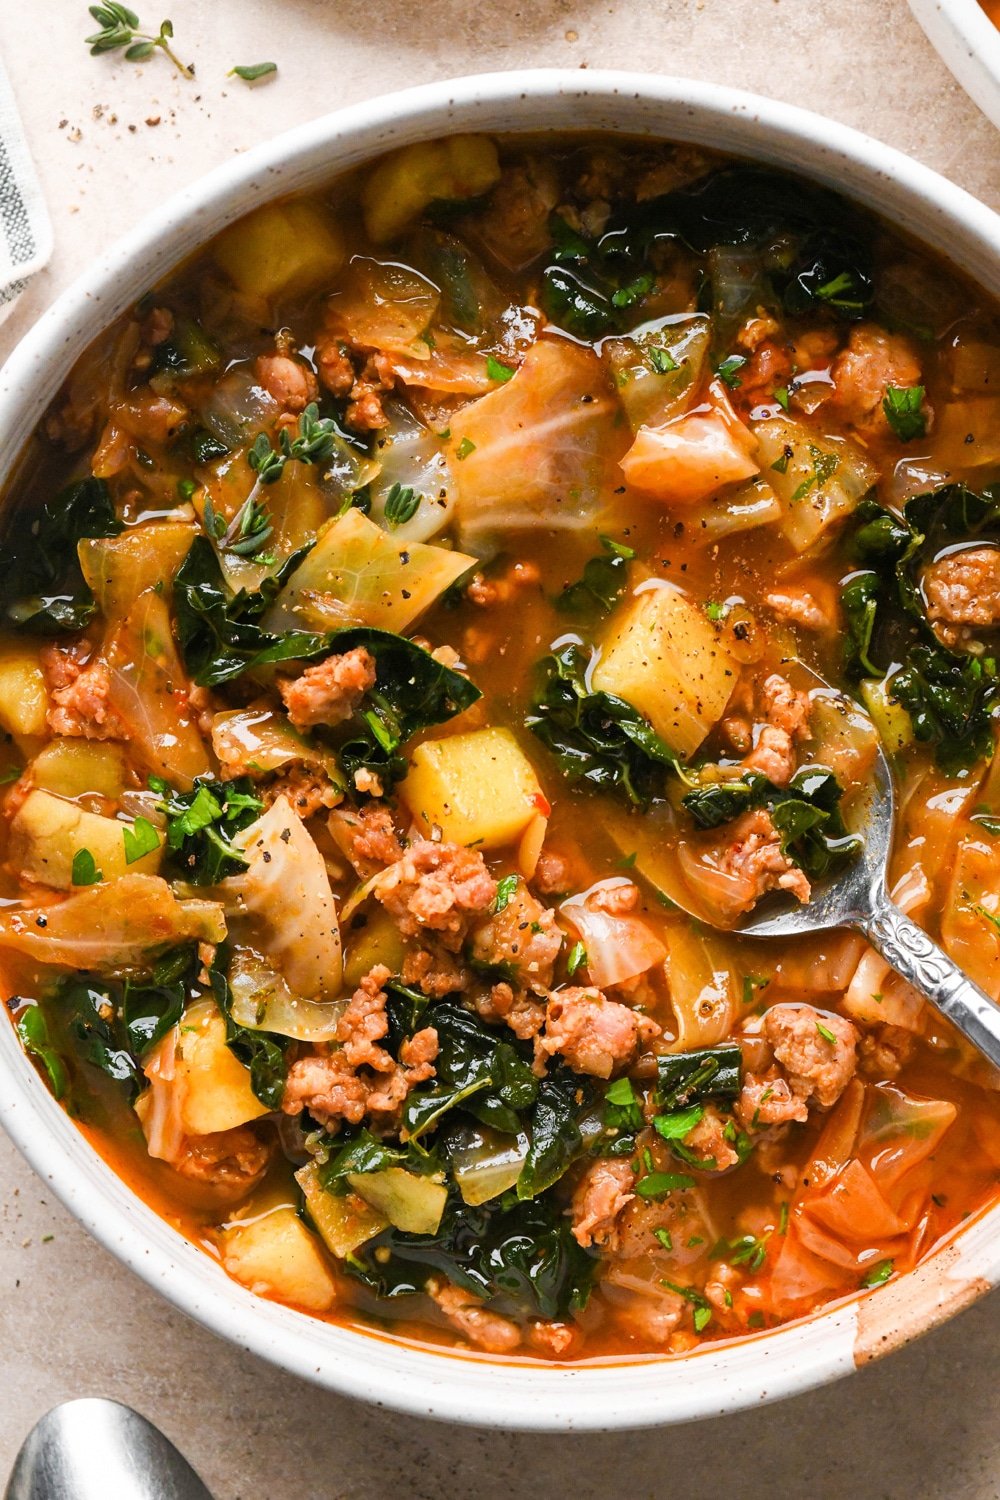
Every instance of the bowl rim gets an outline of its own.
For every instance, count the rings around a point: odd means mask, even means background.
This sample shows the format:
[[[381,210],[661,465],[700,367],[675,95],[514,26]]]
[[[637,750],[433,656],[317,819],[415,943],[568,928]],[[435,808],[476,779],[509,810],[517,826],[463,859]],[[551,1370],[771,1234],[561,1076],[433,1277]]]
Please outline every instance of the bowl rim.
[[[978,0],[909,0],[911,11],[946,66],[984,114],[1000,128],[1000,28],[989,19]]]
[[[453,1422],[547,1432],[647,1427],[717,1415],[796,1393],[834,1379],[935,1325],[1000,1281],[1000,1204],[972,1220],[915,1271],[864,1296],[843,1300],[809,1319],[680,1358],[651,1357],[563,1366],[528,1362],[499,1363],[482,1356],[429,1349],[394,1337],[328,1324],[250,1294],[136,1196],[53,1099],[8,1026],[0,1027],[0,1120],[30,1165],[97,1240],[183,1312],[231,1342],[307,1380],[379,1406]],[[29,331],[0,371],[0,476],[6,478],[65,370],[92,339],[147,286],[256,201],[291,193],[404,143],[462,130],[605,129],[696,142],[803,173],[880,210],[1000,294],[1000,217],[936,173],[860,132],[789,105],[703,82],[622,72],[525,70],[448,80],[374,98],[301,125],[227,162],[164,202],[75,281]]]

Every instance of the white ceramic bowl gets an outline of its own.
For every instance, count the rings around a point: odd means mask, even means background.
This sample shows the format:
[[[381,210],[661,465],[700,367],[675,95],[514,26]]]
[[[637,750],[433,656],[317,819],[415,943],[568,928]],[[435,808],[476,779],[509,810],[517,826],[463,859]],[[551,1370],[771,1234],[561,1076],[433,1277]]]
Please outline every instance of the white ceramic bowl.
[[[448,1420],[538,1430],[578,1430],[652,1425],[713,1415],[796,1392],[837,1377],[942,1321],[1000,1280],[1000,1206],[977,1218],[913,1274],[792,1326],[677,1360],[647,1358],[564,1367],[497,1363],[476,1355],[432,1353],[398,1340],[340,1329],[250,1295],[136,1198],[92,1150],[21,1053],[11,1026],[0,1024],[0,1119],[31,1164],[97,1239],[182,1310],[221,1335],[307,1379],[377,1404]],[[807,112],[702,83],[630,74],[542,71],[497,74],[422,87],[330,115],[235,159],[159,208],[64,294],[24,340],[0,374],[0,477],[6,474],[69,367],[96,334],[185,255],[260,200],[310,187],[389,148],[452,131],[603,129],[699,143],[807,174],[860,200],[950,257],[996,293],[1000,293],[1000,219],[959,189],[870,138]]]
[[[1000,127],[1000,30],[988,17],[977,0],[909,0],[912,12],[944,62],[979,107],[996,126]]]

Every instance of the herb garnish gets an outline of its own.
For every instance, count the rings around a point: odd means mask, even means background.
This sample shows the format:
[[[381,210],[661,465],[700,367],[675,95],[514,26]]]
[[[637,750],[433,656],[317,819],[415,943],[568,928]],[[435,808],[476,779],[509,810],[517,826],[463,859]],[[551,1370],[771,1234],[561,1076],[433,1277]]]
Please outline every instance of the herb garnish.
[[[276,74],[278,70],[276,63],[270,61],[251,65],[237,65],[230,69],[228,76],[236,76],[249,83],[253,83],[265,77]]]
[[[608,613],[619,600],[626,587],[628,578],[628,565],[635,557],[634,549],[603,534],[600,538],[603,553],[586,562],[580,579],[565,586],[555,600],[555,608],[564,614],[581,615],[602,615]]]
[[[158,809],[166,818],[166,855],[180,878],[195,885],[212,885],[245,869],[249,861],[233,841],[235,835],[249,826],[264,809],[249,776],[221,782],[199,777],[189,791],[177,791],[161,778],[149,777],[149,787],[159,795]]]
[[[405,524],[415,516],[423,500],[423,496],[411,487],[402,485],[397,482],[390,487],[385,500],[384,511],[387,524],[393,529]]]
[[[580,647],[571,643],[539,663],[539,683],[525,724],[552,753],[563,776],[573,784],[583,781],[596,789],[620,791],[634,806],[646,806],[663,782],[664,771],[677,763],[674,755],[639,712],[626,701],[605,692],[589,692],[586,681],[587,659]]]
[[[905,388],[888,387],[882,403],[884,413],[891,428],[900,442],[908,442],[926,435],[927,421],[923,406],[925,387],[918,385]]]
[[[169,20],[162,21],[157,35],[141,32],[139,17],[130,9],[114,0],[105,0],[105,3],[88,7],[89,13],[102,29],[85,40],[93,56],[122,49],[126,60],[135,62],[146,61],[159,48],[185,78],[194,78],[194,67],[181,62],[170,46],[174,34],[173,23]]]

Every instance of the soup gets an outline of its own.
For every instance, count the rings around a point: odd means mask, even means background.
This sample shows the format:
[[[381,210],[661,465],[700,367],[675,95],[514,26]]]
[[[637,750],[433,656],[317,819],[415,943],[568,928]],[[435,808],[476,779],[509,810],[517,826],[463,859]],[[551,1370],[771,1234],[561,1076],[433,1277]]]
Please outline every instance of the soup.
[[[855,935],[755,943],[737,929],[758,901],[800,902],[859,854],[861,798],[881,738],[900,793],[893,896],[1000,1000],[1000,811],[993,758],[1000,614],[1000,337],[993,303],[917,246],[825,189],[694,149],[577,136],[496,141],[469,135],[407,148],[316,194],[258,207],[141,300],[73,367],[10,486],[0,578],[4,861],[0,945],[9,1008],[28,1055],[99,1151],[139,1194],[242,1284],[311,1315],[502,1356],[565,1359],[689,1350],[793,1319],[905,1272],[997,1193],[996,1073]]]

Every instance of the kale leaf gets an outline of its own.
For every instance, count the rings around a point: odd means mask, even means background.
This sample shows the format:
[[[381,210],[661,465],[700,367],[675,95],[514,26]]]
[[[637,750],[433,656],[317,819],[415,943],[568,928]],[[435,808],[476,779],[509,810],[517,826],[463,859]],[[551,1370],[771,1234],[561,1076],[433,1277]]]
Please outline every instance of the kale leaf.
[[[216,551],[206,536],[196,537],[174,580],[173,596],[178,640],[189,673],[199,685],[213,687],[232,680],[258,666],[294,660],[307,660],[328,652],[328,635],[295,631],[274,634],[263,629],[259,622],[307,551],[301,548],[263,581],[258,591],[239,590],[235,595],[226,582]]]
[[[602,553],[586,562],[580,579],[566,586],[556,598],[555,607],[560,613],[581,617],[600,617],[609,612],[619,600],[627,585],[629,562],[636,556],[633,549],[606,536],[601,536]]]
[[[376,683],[367,693],[351,724],[348,739],[338,748],[341,764],[350,778],[361,767],[377,774],[387,787],[405,773],[407,765],[399,750],[414,734],[444,722],[471,706],[483,695],[470,679],[437,661],[429,652],[402,636],[372,627],[354,627],[332,633],[327,639],[330,652],[343,653],[361,647],[368,651],[375,661]]]
[[[479,1206],[466,1205],[456,1196],[450,1197],[436,1235],[418,1236],[394,1229],[386,1230],[359,1249],[344,1268],[382,1298],[422,1293],[430,1276],[437,1272],[459,1287],[490,1302],[495,1311],[511,1315],[557,1319],[586,1303],[596,1261],[576,1243],[561,1206],[550,1195],[520,1202],[512,1192]]]
[[[738,1043],[724,1043],[716,1046],[660,1056],[657,1060],[657,1078],[655,1100],[658,1111],[665,1112],[682,1109],[710,1098],[734,1098],[740,1093],[742,1086],[742,1051]]]
[[[573,784],[583,781],[594,788],[617,791],[638,807],[646,807],[663,785],[664,769],[676,765],[676,757],[637,710],[622,699],[607,693],[589,691],[586,682],[587,659],[580,647],[571,643],[539,663],[539,682],[525,724],[552,753],[563,776]]]
[[[248,866],[248,859],[232,842],[233,836],[250,825],[263,810],[263,802],[255,795],[254,784],[248,776],[221,782],[206,777],[197,778],[189,791],[180,792],[160,778],[150,777],[149,786],[161,796],[157,806],[167,819],[166,839],[167,857],[176,874],[187,882],[198,885],[213,885],[229,876],[239,873]]]
[[[916,740],[933,746],[940,766],[955,773],[993,754],[992,718],[1000,705],[1000,681],[995,658],[951,650],[937,638],[927,617],[921,585],[922,568],[947,546],[981,537],[1000,540],[1000,485],[977,492],[961,484],[949,484],[910,499],[901,516],[867,500],[858,508],[852,542],[853,554],[865,567],[846,578],[841,595],[848,627],[845,669],[853,678],[886,678],[889,698],[907,709]]]
[[[123,1086],[131,1102],[145,1086],[141,1060],[180,1018],[201,966],[194,945],[182,945],[161,956],[149,977],[111,980],[83,975],[62,981],[55,989],[51,1002],[64,1016],[66,1030],[80,1058]]]
[[[76,631],[86,626],[96,613],[96,603],[84,580],[77,556],[77,543],[84,538],[116,536],[124,527],[116,515],[108,487],[103,480],[90,477],[69,486],[44,505],[36,519],[0,545],[0,601],[8,624],[33,633],[48,634]]]
[[[698,826],[705,829],[719,827],[753,808],[767,808],[779,834],[782,852],[812,878],[819,878],[858,853],[862,841],[848,834],[839,808],[842,790],[834,774],[821,767],[800,767],[786,787],[779,787],[758,773],[749,773],[736,780],[712,783],[692,790],[681,801]]]

